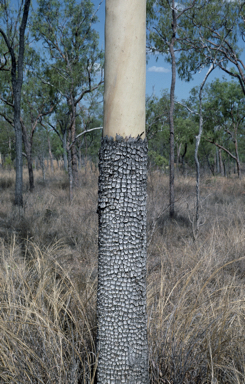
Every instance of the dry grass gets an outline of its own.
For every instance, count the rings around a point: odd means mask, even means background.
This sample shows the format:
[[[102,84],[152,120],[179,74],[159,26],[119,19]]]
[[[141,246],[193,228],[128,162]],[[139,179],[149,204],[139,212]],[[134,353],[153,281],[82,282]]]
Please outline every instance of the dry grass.
[[[1,261],[0,282],[0,383],[95,383],[96,359],[95,339],[96,329],[97,230],[97,174],[88,169],[86,173],[80,173],[81,187],[75,192],[73,202],[69,203],[67,178],[60,170],[48,175],[44,183],[40,174],[36,172],[36,191],[30,195],[27,190],[27,174],[25,178],[26,191],[24,196],[25,206],[21,212],[12,207],[14,188],[14,174],[1,172],[0,189],[1,208],[0,213]],[[150,377],[152,383],[178,384],[197,383],[224,384],[245,383],[245,292],[244,284],[245,270],[244,244],[245,240],[245,183],[236,179],[208,178],[202,180],[201,190],[202,204],[201,214],[202,226],[197,240],[193,243],[192,222],[195,206],[195,181],[190,178],[176,179],[176,217],[171,222],[168,218],[168,178],[160,173],[150,173],[148,188],[148,313]]]

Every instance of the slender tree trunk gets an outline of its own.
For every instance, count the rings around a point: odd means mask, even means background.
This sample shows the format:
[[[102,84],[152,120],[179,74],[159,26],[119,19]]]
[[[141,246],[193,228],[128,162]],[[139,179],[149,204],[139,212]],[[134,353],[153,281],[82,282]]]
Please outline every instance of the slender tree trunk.
[[[236,161],[237,170],[238,178],[241,178],[241,170],[239,156],[238,149],[238,145],[236,137],[234,141],[235,145]]]
[[[81,172],[82,165],[82,161],[81,148],[81,143],[78,148],[78,167]]]
[[[223,161],[223,167],[224,177],[227,177],[227,174],[226,163],[227,162]]]
[[[49,156],[50,160],[51,172],[54,173],[53,161],[53,157],[51,147],[50,138],[48,133],[48,144]]]
[[[27,160],[28,171],[29,179],[29,188],[30,192],[33,192],[34,188],[34,177],[32,161],[32,142],[30,143],[28,139],[28,136],[27,131],[25,126],[22,122],[22,134]]]
[[[19,97],[15,97],[15,105],[16,105],[14,113],[15,138],[16,152],[16,173],[15,194],[15,205],[22,207],[23,205],[23,197],[22,193],[23,183],[23,173],[22,175],[23,169],[22,148],[22,133],[20,121],[20,114],[18,110],[19,108],[17,104],[21,102]]]
[[[73,183],[73,187],[77,187],[78,185],[78,173],[77,156],[76,145],[74,141],[75,141],[76,133],[76,108],[75,108],[73,100],[71,102],[73,113],[72,111],[72,116],[71,135],[71,159],[72,173]]]
[[[63,147],[63,153],[64,167],[65,171],[68,171],[68,167],[67,152],[67,134],[66,131],[63,137],[62,143]]]
[[[200,226],[200,217],[199,213],[200,205],[200,184],[199,186],[200,180],[200,166],[198,156],[198,151],[202,135],[203,127],[202,105],[202,92],[207,79],[209,75],[213,70],[214,66],[213,62],[210,66],[210,67],[205,76],[200,88],[199,95],[199,132],[197,136],[196,137],[195,154],[196,174],[196,211],[195,224],[193,229],[194,241],[198,234]]]
[[[145,62],[146,0],[132,0],[128,3],[123,0],[106,0],[105,88],[104,101],[104,127],[100,153],[99,200],[98,204],[99,228],[98,296],[97,301],[98,332],[97,345],[99,359],[98,363],[97,380],[98,384],[132,383],[149,384],[146,308],[146,193],[147,171],[147,142],[145,138]]]
[[[222,153],[220,148],[218,151],[218,156],[217,160],[219,161],[219,172],[223,178],[224,175],[224,170],[222,158]]]
[[[46,179],[45,164],[44,156],[42,154],[39,158],[40,162],[41,170],[42,168],[43,181],[47,180]]]
[[[238,178],[241,178],[241,171],[239,157],[236,161],[237,170]]]
[[[207,153],[206,157],[208,166],[212,176],[214,176],[215,172],[214,171],[214,165],[213,167],[209,160],[209,156]]]
[[[85,144],[85,160],[84,158],[85,166],[85,177],[87,173],[87,139],[86,134],[84,138]]]
[[[29,186],[30,192],[33,192],[34,188],[34,177],[32,161],[32,155],[30,154],[28,154],[27,157],[28,170],[29,178]]]
[[[180,158],[180,154],[182,143],[180,143],[179,146],[177,144],[177,151],[176,166],[177,176],[179,176],[179,168]]]
[[[72,164],[72,160],[71,149],[69,149],[67,150],[68,156],[68,167],[69,183],[69,198],[70,202],[72,202],[73,196],[73,179]]]
[[[220,154],[218,148],[216,148],[216,173],[219,174],[220,172]]]
[[[15,134],[16,156],[16,172],[15,195],[15,205],[19,206],[19,207],[23,206],[23,197],[22,193],[23,179],[22,171],[23,173],[22,148],[22,132],[20,120],[21,96],[21,92],[23,80],[23,71],[24,53],[25,45],[24,38],[25,32],[29,11],[30,4],[30,0],[25,0],[22,19],[19,32],[19,45],[18,60],[16,60],[16,56],[12,44],[0,26],[0,32],[2,35],[8,48],[8,50],[11,56],[11,77],[13,89],[14,107],[14,122]]]
[[[188,176],[186,174],[186,167],[185,160],[185,156],[187,152],[187,143],[185,143],[184,151],[181,157],[182,159],[182,168],[184,177]]]
[[[194,226],[193,230],[194,240],[198,234],[199,230],[200,219],[199,214],[200,202],[199,204],[200,196],[200,184],[199,186],[200,180],[200,166],[198,158],[198,151],[202,133],[203,126],[202,109],[202,89],[204,85],[203,83],[199,94],[199,107],[199,133],[196,137],[195,154],[196,174],[196,214]]]
[[[236,155],[234,155],[227,149],[221,145],[215,142],[213,141],[215,140],[204,139],[207,141],[213,144],[217,147],[221,149],[229,155],[234,161],[234,174],[235,174],[237,170],[238,174],[238,177],[242,176],[241,175],[240,164],[236,139],[235,141]]]
[[[175,0],[172,0],[172,36],[169,49],[171,58],[172,68],[171,88],[170,91],[170,112],[169,116],[170,126],[170,172],[169,177],[170,177],[169,181],[170,189],[169,197],[170,205],[170,218],[174,217],[174,202],[175,198],[174,189],[174,97],[175,93],[176,73],[176,62],[175,58],[174,45],[176,38],[176,30],[177,26],[176,15],[174,8],[175,4]]]

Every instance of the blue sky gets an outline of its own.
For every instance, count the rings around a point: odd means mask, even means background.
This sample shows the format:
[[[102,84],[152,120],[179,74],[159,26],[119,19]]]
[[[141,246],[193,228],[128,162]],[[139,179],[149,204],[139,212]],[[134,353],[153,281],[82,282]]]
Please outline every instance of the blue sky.
[[[164,58],[160,55],[157,61],[155,57],[152,54],[147,64],[146,81],[146,94],[150,95],[154,92],[156,96],[160,96],[164,89],[170,90],[171,78],[171,65],[165,62]],[[187,99],[189,95],[191,89],[196,86],[200,86],[207,71],[207,68],[204,68],[201,72],[195,75],[192,81],[188,82],[182,81],[177,77],[176,86],[176,96],[179,101],[182,99]],[[105,11],[105,0],[103,0],[98,12],[97,15],[99,19],[99,23],[97,23],[96,28],[100,35],[100,44],[101,48],[104,48],[104,33]],[[208,78],[208,82],[210,82],[216,78],[222,78],[223,76],[231,81],[231,77],[227,76],[221,69],[215,69]],[[95,5],[96,10],[100,3],[101,0],[92,0]],[[244,62],[245,60],[245,54],[243,54]]]

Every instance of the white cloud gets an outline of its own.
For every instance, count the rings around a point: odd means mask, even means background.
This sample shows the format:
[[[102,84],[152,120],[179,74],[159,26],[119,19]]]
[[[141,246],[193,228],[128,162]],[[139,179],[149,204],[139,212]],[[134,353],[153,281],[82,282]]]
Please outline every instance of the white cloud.
[[[149,73],[150,72],[163,73],[169,73],[170,71],[171,70],[163,67],[151,66],[153,67],[148,68]]]

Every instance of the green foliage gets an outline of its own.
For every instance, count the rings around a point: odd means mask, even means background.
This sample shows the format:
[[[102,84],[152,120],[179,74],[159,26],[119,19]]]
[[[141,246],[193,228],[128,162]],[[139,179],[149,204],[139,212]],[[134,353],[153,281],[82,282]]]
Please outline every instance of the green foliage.
[[[146,109],[146,125],[147,135],[149,142],[149,156],[151,164],[160,167],[165,167],[168,165],[169,153],[169,127],[168,123],[169,119],[169,96],[165,90],[159,99],[156,97],[147,98]],[[175,131],[176,155],[177,157],[177,148],[181,147],[183,148],[187,143],[187,152],[186,157],[191,165],[194,161],[194,148],[195,136],[198,131],[198,120],[189,113],[183,105],[191,106],[191,102],[183,100],[181,105],[176,102],[174,119]]]
[[[201,0],[194,2],[191,0],[184,0],[180,3],[175,1],[161,0],[147,0],[147,30],[149,31],[147,35],[148,44],[150,51],[158,57],[159,54],[164,54],[165,59],[170,62],[171,60],[169,50],[171,40],[174,38],[174,49],[177,54],[176,58],[179,58],[179,52],[183,51],[186,52],[186,42],[191,38],[190,23],[190,15],[197,11],[199,4]],[[173,20],[176,19],[176,32],[173,31]]]
[[[228,81],[216,79],[215,81],[208,85],[206,92],[206,99],[203,106],[204,108],[204,127],[206,135],[214,140],[218,140],[225,144],[226,142],[232,148],[236,133],[237,130],[239,134],[239,140],[243,139],[244,133],[245,105],[243,93],[238,83],[233,81],[228,82]]]
[[[5,159],[4,165],[4,169],[5,168],[9,170],[13,168],[13,162],[11,158],[11,156],[9,153]]]
[[[185,23],[182,27],[182,33],[184,37],[184,41],[185,49],[181,50],[178,60],[178,71],[179,75],[182,79],[191,80],[193,74],[198,72],[204,67],[208,66],[213,62],[218,63],[221,68],[232,76],[237,77],[242,85],[242,81],[244,70],[239,62],[243,50],[239,44],[239,40],[244,34],[245,21],[244,14],[244,8],[241,2],[236,0],[232,1],[220,0],[207,1],[203,0],[198,0],[193,8],[189,12],[189,17],[185,19]],[[230,70],[228,64],[236,65],[242,71],[234,70]]]
[[[63,150],[62,143],[58,136],[55,132],[50,131],[51,141],[50,139],[51,143],[52,152],[56,159],[58,159],[62,157],[63,155]]]
[[[81,142],[80,143],[81,153],[83,157],[87,157],[93,162],[97,165],[98,160],[98,156],[99,150],[101,144],[101,140],[102,130],[96,130],[81,136],[83,137]],[[94,116],[89,123],[88,123],[86,128],[89,129],[102,126],[102,116],[101,114],[97,115],[97,117],[95,113]]]
[[[15,136],[13,127],[8,123],[2,119],[0,119],[0,153],[4,156],[8,156],[6,155],[10,154],[12,158],[14,155],[14,144]]]
[[[155,165],[156,167],[165,169],[168,166],[169,162],[166,158],[155,151],[154,150],[150,150],[148,153],[150,163],[156,164]]]
[[[97,70],[101,63],[102,58],[102,54],[98,49],[98,33],[90,27],[98,19],[94,16],[93,3],[89,0],[83,0],[80,4],[73,0],[58,1],[40,0],[38,11],[34,16],[32,22],[32,30],[37,40],[41,40],[49,59],[49,64],[46,66],[44,76],[45,80],[53,85],[63,96],[68,97],[71,92],[74,98],[86,88],[90,86],[89,82],[96,82]]]

